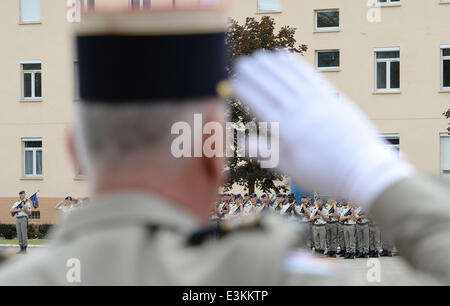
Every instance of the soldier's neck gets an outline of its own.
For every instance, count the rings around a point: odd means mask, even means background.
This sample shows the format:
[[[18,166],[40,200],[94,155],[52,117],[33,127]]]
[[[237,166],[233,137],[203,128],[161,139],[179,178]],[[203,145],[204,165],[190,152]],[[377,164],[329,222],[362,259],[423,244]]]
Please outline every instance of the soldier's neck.
[[[116,171],[113,175],[103,175],[95,180],[91,192],[94,197],[100,197],[115,192],[135,190],[141,192],[147,192],[151,194],[157,195],[177,205],[182,209],[189,213],[199,222],[206,223],[209,217],[209,205],[213,202],[217,188],[212,189],[207,182],[203,182],[200,178],[193,179],[185,174],[177,177],[173,177],[169,180],[164,178],[159,171],[146,171],[141,169],[141,171],[136,170],[131,173],[121,173]],[[213,192],[208,192],[211,188]]]

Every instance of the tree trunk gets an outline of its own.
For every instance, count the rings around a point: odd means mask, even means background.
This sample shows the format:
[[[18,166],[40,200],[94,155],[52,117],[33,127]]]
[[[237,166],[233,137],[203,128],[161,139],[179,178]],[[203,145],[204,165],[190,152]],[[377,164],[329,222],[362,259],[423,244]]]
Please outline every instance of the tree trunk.
[[[253,179],[249,179],[248,184],[248,188],[249,194],[251,194],[255,192],[255,179],[251,178]]]

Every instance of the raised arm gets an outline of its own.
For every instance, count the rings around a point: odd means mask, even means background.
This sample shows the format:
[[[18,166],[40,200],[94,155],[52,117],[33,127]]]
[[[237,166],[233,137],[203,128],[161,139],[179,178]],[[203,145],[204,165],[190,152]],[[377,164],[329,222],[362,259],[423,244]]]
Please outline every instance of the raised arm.
[[[252,56],[239,59],[235,66],[236,76],[232,83],[237,97],[249,106],[251,110],[261,121],[279,123],[279,135],[280,155],[278,168],[282,172],[290,175],[294,181],[305,189],[314,190],[351,199],[373,213],[382,230],[390,236],[399,248],[401,253],[413,266],[450,282],[450,191],[444,184],[432,179],[423,177],[407,162],[388,149],[385,142],[378,136],[379,132],[360,110],[342,94],[336,99],[337,90],[309,65],[294,55],[283,52],[259,51]],[[333,122],[333,125],[323,125],[322,122]],[[340,216],[341,221],[347,218]]]

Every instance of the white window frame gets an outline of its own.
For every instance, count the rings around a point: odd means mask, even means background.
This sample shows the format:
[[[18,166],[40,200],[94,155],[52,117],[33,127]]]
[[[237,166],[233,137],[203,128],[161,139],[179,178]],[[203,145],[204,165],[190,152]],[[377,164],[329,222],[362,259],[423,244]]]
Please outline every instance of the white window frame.
[[[321,71],[340,71],[341,69],[341,58],[340,49],[328,49],[324,50],[316,50],[315,55],[315,59],[316,65],[315,63],[316,70]],[[324,52],[339,52],[339,66],[327,67],[319,67],[319,58],[318,60],[319,53],[323,53]]]
[[[440,136],[441,155],[441,159],[440,172],[442,176],[450,176],[450,168],[448,169],[444,169],[443,164],[444,166],[444,154],[443,139],[447,138],[450,139],[450,135],[447,133],[441,133]],[[448,170],[448,173],[444,173],[447,172]],[[447,153],[450,154],[450,152]]]
[[[444,56],[443,53],[445,49],[446,49],[450,50],[450,44],[448,45],[441,45],[440,48],[441,67],[441,73],[440,86],[442,91],[450,91],[450,86],[444,87],[444,61],[446,60],[450,60],[450,56]],[[449,2],[450,4],[450,1]]]
[[[23,154],[23,173],[24,177],[42,177],[43,175],[43,170],[41,174],[37,174],[37,160],[36,156],[38,151],[42,152],[42,147],[43,149],[42,142],[42,138],[22,138]],[[26,171],[26,152],[29,151],[33,152],[33,174],[27,174]],[[39,141],[41,142],[41,146],[40,148],[36,147],[32,148],[27,148],[25,145],[26,142],[37,142],[35,141]],[[41,165],[42,170],[44,165]]]
[[[22,86],[21,91],[21,100],[24,101],[40,101],[42,100],[43,92],[43,85],[42,87],[43,82],[42,65],[42,61],[38,60],[33,60],[29,61],[22,61],[20,62],[21,70],[21,82]],[[26,70],[27,72],[32,74],[31,91],[31,97],[25,97],[25,80],[24,76],[25,74],[24,65],[27,64],[40,64],[42,69],[38,70]],[[41,72],[41,96],[36,98],[35,93],[35,74],[39,72],[40,74]]]
[[[380,2],[380,0],[377,0],[377,5],[381,7],[399,6],[401,6],[401,0],[398,1],[386,0],[386,2]]]
[[[23,0],[20,0],[19,3],[19,24],[38,24],[42,22],[42,2],[43,1],[39,0],[39,19],[37,20],[29,20],[27,21],[23,20],[23,16],[22,11]]]
[[[257,0],[257,12],[260,13],[266,14],[269,13],[281,13],[282,11],[282,0],[277,0],[275,1],[279,1],[279,9],[268,10],[264,10],[260,8],[260,0]]]
[[[375,85],[375,92],[380,93],[399,93],[401,90],[401,47],[391,47],[389,48],[375,48],[374,50],[375,66],[374,71],[375,69],[375,77],[374,81]],[[378,62],[386,62],[386,88],[379,89],[377,84],[378,70]],[[399,88],[391,88],[391,62],[399,62],[400,67],[399,76],[400,81],[399,84]],[[378,59],[376,54],[380,52],[400,52],[399,58],[383,59]]]
[[[314,23],[315,21],[314,27],[316,32],[330,32],[339,31],[340,29],[340,10],[338,9],[319,9],[314,11]],[[339,26],[335,27],[329,27],[319,28],[318,25],[318,13],[327,12],[334,12],[337,11],[339,15]]]

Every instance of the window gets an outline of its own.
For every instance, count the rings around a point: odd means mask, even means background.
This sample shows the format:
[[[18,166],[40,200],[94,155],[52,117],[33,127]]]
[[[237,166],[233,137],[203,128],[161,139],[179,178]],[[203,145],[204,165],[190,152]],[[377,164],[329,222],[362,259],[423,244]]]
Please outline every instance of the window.
[[[376,63],[375,73],[376,75],[376,91],[399,91],[400,87],[400,48],[394,48],[392,49],[378,49],[375,51]]]
[[[441,85],[442,89],[446,90],[450,90],[450,45],[445,45],[447,46],[441,46],[441,51],[442,65],[441,70],[442,74],[441,79]]]
[[[80,94],[79,77],[79,69],[78,60],[74,60],[74,100],[80,100]]]
[[[42,96],[42,82],[41,61],[28,61],[21,63],[22,67],[22,98],[26,100],[27,99],[40,99]]]
[[[315,29],[318,31],[330,31],[339,30],[339,10],[335,9],[336,10],[321,10],[315,11]]]
[[[258,12],[264,13],[265,12],[281,12],[281,0],[258,0]]]
[[[316,54],[316,66],[318,70],[339,70],[340,66],[340,51],[338,50],[325,50],[323,51],[317,51]]]
[[[450,135],[447,133],[442,133],[441,136],[441,174],[446,176],[450,176]]]
[[[42,176],[42,139],[23,139],[24,155],[24,176]]]
[[[41,20],[41,0],[21,0],[20,3],[20,10],[21,22],[24,23],[39,23]]]
[[[40,220],[40,211],[32,211],[31,213],[30,220]]]
[[[400,5],[400,0],[378,0],[378,2],[380,5],[381,6],[396,6]]]
[[[148,8],[150,8],[151,4],[151,0],[131,0],[130,5],[131,3],[131,8],[136,10],[140,10]]]
[[[387,145],[387,147],[399,155],[400,151],[400,138],[399,134],[385,134],[380,136],[386,141]]]

